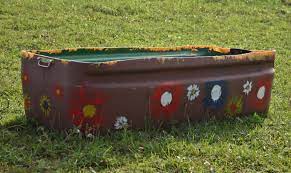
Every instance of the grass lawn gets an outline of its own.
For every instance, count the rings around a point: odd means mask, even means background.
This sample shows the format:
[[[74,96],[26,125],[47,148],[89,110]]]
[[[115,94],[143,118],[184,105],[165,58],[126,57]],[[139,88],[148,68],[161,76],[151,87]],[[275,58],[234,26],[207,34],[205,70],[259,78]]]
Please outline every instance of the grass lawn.
[[[75,2],[68,0],[0,0],[0,101],[4,102],[4,96],[10,99],[9,109],[0,109],[0,171],[23,172],[50,172],[55,171],[62,172],[82,170],[86,172],[214,172],[291,172],[291,166],[290,134],[291,124],[291,2],[287,0],[167,0],[160,1],[148,0],[79,0]],[[270,109],[268,116],[253,115],[246,118],[238,118],[179,125],[166,130],[124,131],[88,139],[80,138],[75,132],[69,135],[61,134],[45,129],[27,121],[24,115],[20,77],[20,63],[19,52],[23,49],[49,49],[69,47],[108,46],[175,46],[188,44],[201,45],[214,45],[250,49],[275,49],[277,53],[275,65],[276,70]]]

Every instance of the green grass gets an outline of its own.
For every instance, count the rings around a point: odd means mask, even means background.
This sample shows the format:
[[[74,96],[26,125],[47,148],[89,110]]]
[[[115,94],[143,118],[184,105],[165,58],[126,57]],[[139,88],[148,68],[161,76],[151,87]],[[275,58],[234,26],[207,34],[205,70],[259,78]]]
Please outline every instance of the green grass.
[[[0,0],[0,100],[4,101],[7,96],[11,102],[8,110],[0,109],[0,171],[23,172],[47,172],[55,171],[64,172],[81,170],[85,172],[96,172],[207,172],[211,171],[222,172],[290,172],[291,168],[290,134],[291,106],[291,7],[287,0],[169,0],[158,1],[150,0],[99,1],[87,0],[81,0],[74,2],[67,0]],[[277,53],[275,65],[276,71],[269,114],[266,118],[255,114],[247,118],[228,119],[220,121],[213,120],[201,123],[187,123],[164,130],[124,131],[88,139],[80,138],[78,134],[72,132],[68,135],[58,133],[44,129],[26,120],[22,103],[22,94],[20,78],[20,63],[19,52],[23,49],[49,49],[69,47],[104,46],[174,46],[187,44],[202,45],[206,44],[249,49],[276,49]]]

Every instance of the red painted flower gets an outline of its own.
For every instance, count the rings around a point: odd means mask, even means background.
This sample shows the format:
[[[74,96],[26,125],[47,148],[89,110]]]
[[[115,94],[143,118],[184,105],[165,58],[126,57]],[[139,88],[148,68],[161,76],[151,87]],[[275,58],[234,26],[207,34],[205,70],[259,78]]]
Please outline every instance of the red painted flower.
[[[29,81],[29,77],[27,73],[25,72],[23,72],[22,75],[22,82],[23,84],[27,84]]]
[[[63,91],[64,93],[63,87],[62,87],[58,85],[57,84],[54,88],[54,95],[59,98],[62,97],[63,97]]]
[[[257,110],[262,110],[267,107],[267,105],[270,99],[271,91],[272,80],[270,79],[263,79],[256,82],[254,93],[253,91],[249,97],[247,97],[247,104],[253,108]]]
[[[90,92],[86,92],[84,87],[82,86],[78,88],[78,91],[76,95],[74,95],[75,99],[72,102],[72,107],[70,113],[71,118],[74,125],[78,127],[84,132],[90,132],[94,131],[102,125],[102,123],[103,119],[101,109],[102,105],[105,101],[105,97],[103,95],[92,90]],[[94,91],[94,93],[91,92]]]
[[[155,88],[153,93],[151,97],[150,98],[150,108],[151,114],[154,118],[158,119],[162,117],[169,118],[173,115],[172,114],[176,112],[179,106],[181,100],[181,96],[183,91],[182,87],[180,85],[176,85],[164,84],[166,85],[157,86],[159,87]]]

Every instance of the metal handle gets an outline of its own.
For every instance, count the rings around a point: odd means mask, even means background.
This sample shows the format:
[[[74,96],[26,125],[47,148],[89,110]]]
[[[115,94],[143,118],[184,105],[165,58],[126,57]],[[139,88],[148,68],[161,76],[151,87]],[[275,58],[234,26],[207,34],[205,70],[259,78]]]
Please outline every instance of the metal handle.
[[[45,68],[51,67],[49,66],[51,65],[53,61],[54,60],[50,59],[39,57],[38,60],[38,66]]]

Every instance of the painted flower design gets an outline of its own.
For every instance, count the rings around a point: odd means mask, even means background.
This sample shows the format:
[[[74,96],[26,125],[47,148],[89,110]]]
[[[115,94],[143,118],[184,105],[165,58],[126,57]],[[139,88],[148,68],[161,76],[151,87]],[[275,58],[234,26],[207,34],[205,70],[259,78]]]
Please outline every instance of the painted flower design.
[[[255,92],[253,92],[251,96],[248,100],[248,103],[255,107],[259,109],[262,109],[266,107],[267,103],[269,100],[271,93],[271,86],[272,82],[271,79],[264,79],[257,81],[255,87]]]
[[[257,92],[257,97],[260,101],[261,100],[265,97],[266,90],[266,87],[267,86],[264,85],[260,86]]]
[[[172,93],[168,91],[165,92],[161,95],[160,102],[163,107],[166,107],[172,103],[172,99],[173,99],[172,97]]]
[[[203,101],[206,108],[218,108],[222,107],[225,103],[227,92],[227,86],[225,81],[212,81],[206,83],[206,96]]]
[[[46,116],[48,116],[50,114],[51,110],[51,103],[49,97],[44,95],[45,96],[41,96],[40,101],[40,106],[42,113]]]
[[[29,81],[29,77],[27,72],[22,72],[22,84],[27,84]]]
[[[95,90],[86,91],[86,90],[83,86],[79,86],[81,87],[78,87],[78,91],[76,94],[71,106],[72,106],[70,113],[71,118],[74,125],[80,128],[81,131],[86,132],[90,132],[94,131],[102,125],[103,118],[102,113],[102,106],[105,101],[105,97],[100,93],[93,91]]]
[[[189,101],[192,101],[196,99],[194,98],[197,98],[199,96],[200,92],[198,85],[194,84],[190,85],[189,85],[187,89],[188,91],[187,96]]]
[[[54,95],[58,98],[59,98],[63,97],[64,93],[63,95],[64,92],[63,87],[62,87],[58,85],[57,84],[54,88]]]
[[[247,81],[243,86],[243,92],[247,95],[251,92],[252,88],[252,81]]]
[[[120,116],[119,118],[118,116],[114,125],[115,129],[122,129],[127,127],[128,125],[128,121],[126,117],[124,116]]]
[[[228,101],[226,111],[227,114],[233,116],[241,113],[242,111],[242,104],[243,98],[242,96],[236,97],[237,96],[233,97]]]
[[[162,117],[170,118],[172,114],[176,112],[178,108],[180,103],[183,90],[181,86],[179,85],[164,84],[164,85],[159,86],[154,89],[153,93],[150,98],[150,108],[151,114],[153,117],[158,119]]]
[[[30,110],[31,106],[31,101],[30,97],[26,94],[25,93],[23,98],[24,100],[24,109],[26,110]]]

